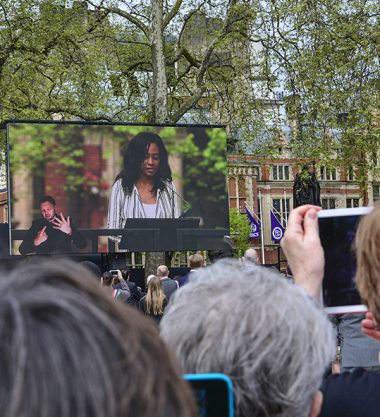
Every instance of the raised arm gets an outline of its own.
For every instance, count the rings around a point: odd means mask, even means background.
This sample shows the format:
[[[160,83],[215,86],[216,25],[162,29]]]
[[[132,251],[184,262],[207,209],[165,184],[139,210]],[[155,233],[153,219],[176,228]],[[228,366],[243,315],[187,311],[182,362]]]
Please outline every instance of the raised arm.
[[[284,237],[281,241],[281,245],[292,271],[294,278],[296,284],[302,287],[311,295],[318,299],[321,291],[324,268],[324,252],[320,241],[318,225],[318,212],[321,208],[316,206],[308,205],[303,205],[291,211],[289,218],[288,225]]]

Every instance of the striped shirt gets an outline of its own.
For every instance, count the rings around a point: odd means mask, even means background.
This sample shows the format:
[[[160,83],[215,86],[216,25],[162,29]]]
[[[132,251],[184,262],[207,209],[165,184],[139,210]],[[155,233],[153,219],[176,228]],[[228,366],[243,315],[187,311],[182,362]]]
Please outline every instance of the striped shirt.
[[[118,179],[112,186],[111,194],[108,211],[108,229],[123,229],[128,218],[145,218],[147,217],[136,186],[134,186],[132,191],[130,194],[126,194],[122,187],[122,179]],[[173,182],[165,181],[165,188],[162,190],[158,189],[157,194],[155,215],[154,218],[177,218],[180,216],[179,199],[175,186]]]

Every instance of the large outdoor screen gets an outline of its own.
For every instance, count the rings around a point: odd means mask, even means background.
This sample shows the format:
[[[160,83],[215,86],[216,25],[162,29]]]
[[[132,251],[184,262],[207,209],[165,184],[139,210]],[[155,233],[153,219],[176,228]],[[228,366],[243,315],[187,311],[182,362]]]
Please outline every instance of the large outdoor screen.
[[[70,123],[13,122],[7,124],[10,214],[10,254],[87,253],[138,251],[202,250],[221,248],[223,244],[223,237],[229,234],[228,200],[226,184],[226,132],[222,126],[180,126]]]

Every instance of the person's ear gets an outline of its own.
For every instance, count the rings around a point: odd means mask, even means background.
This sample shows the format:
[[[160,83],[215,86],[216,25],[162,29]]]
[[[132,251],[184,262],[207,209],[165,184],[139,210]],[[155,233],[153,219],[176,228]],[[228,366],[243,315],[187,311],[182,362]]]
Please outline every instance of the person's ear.
[[[320,413],[323,401],[323,396],[322,392],[318,390],[315,394],[313,398],[310,410],[309,417],[317,417]]]

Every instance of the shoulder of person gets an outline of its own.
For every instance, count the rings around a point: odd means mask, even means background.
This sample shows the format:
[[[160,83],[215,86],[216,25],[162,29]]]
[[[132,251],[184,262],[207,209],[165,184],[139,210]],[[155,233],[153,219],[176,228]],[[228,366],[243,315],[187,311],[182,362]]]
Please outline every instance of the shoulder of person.
[[[380,398],[378,394],[380,387],[380,373],[368,371],[359,368],[351,372],[344,372],[340,374],[329,376],[323,383],[321,389],[324,398],[321,411],[319,417],[334,417],[338,416],[351,417],[371,417],[376,415],[380,406]]]
[[[344,392],[349,394],[350,391],[355,392],[356,395],[360,392],[364,393],[366,391],[372,386],[379,390],[380,386],[380,373],[368,371],[362,368],[358,368],[351,372],[344,372],[340,374],[331,375],[325,379],[322,385],[321,390],[326,396],[329,392],[334,393]],[[380,403],[380,396],[379,398],[379,405]]]

